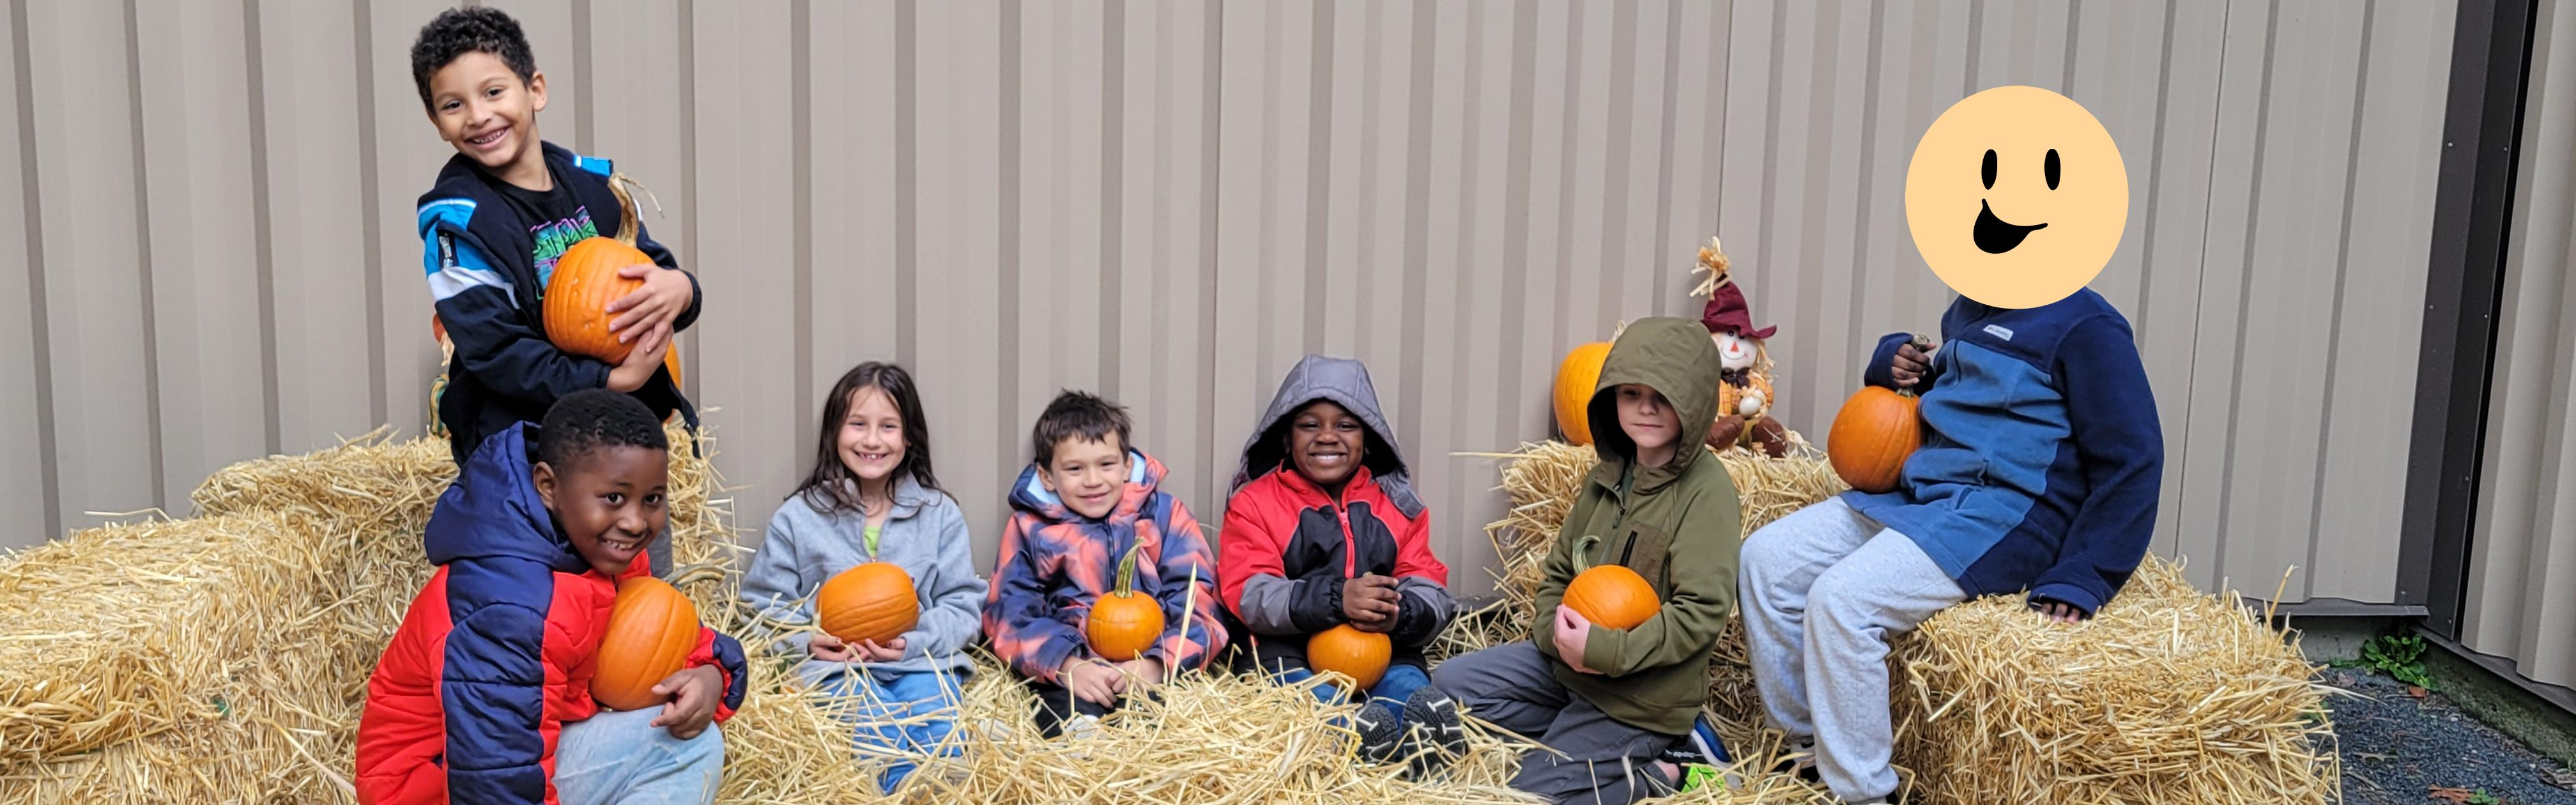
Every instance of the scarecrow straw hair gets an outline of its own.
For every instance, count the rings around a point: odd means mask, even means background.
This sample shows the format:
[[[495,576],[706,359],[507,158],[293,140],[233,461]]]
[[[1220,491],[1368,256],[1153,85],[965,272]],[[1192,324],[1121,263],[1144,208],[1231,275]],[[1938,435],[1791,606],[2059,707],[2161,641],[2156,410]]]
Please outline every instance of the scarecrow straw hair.
[[[2117,596],[2081,626],[2058,626],[2029,611],[2023,595],[1992,596],[1950,608],[1894,642],[1891,703],[1896,729],[1896,762],[1916,802],[1943,805],[2025,802],[2222,803],[2330,803],[2342,800],[2335,737],[2322,697],[2333,690],[2318,684],[2293,635],[2273,628],[2245,608],[2237,592],[2216,596],[2194,590],[2177,564],[2149,554]],[[1512,509],[1487,529],[1506,568],[1499,578],[1503,600],[1463,619],[1442,646],[1453,652],[1528,638],[1531,594],[1543,559],[1597,457],[1592,449],[1548,441],[1500,456]],[[1845,488],[1816,450],[1793,432],[1791,455],[1773,460],[1736,448],[1718,454],[1742,495],[1745,534]],[[1745,659],[1741,620],[1732,617],[1716,649],[1708,714],[1728,742],[1750,761],[1779,755],[1779,734],[1765,730]]]

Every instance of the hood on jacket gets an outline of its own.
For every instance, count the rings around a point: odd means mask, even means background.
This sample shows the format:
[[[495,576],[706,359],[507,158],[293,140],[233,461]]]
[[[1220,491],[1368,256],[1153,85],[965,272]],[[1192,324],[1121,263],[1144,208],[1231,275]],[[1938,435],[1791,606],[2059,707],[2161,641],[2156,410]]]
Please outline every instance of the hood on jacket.
[[[1128,452],[1131,467],[1129,479],[1116,504],[1105,520],[1133,519],[1156,492],[1167,471],[1157,460],[1132,447]],[[1074,522],[1083,518],[1065,506],[1059,497],[1045,488],[1038,466],[1033,463],[1023,471],[1008,497],[1013,510],[1029,513],[1050,523]]]
[[[1288,460],[1285,437],[1293,415],[1304,406],[1317,401],[1331,401],[1353,414],[1367,427],[1362,466],[1406,518],[1419,517],[1425,506],[1412,487],[1408,466],[1397,446],[1396,436],[1382,410],[1365,365],[1356,360],[1309,354],[1290,370],[1244,448],[1241,463],[1229,489],[1228,497],[1255,479],[1281,467]]]
[[[459,560],[486,558],[520,558],[542,563],[559,572],[579,574],[592,569],[557,526],[534,485],[531,456],[540,427],[523,421],[486,439],[460,470],[456,481],[439,497],[425,531],[424,542],[429,562],[440,566]]]
[[[1619,425],[1614,388],[1625,384],[1643,385],[1658,391],[1677,412],[1680,421],[1679,448],[1673,460],[1661,467],[1640,470],[1635,480],[1636,488],[1652,489],[1678,478],[1706,453],[1700,448],[1712,426],[1723,367],[1720,356],[1705,327],[1693,320],[1658,316],[1634,322],[1616,339],[1605,361],[1586,415],[1610,482],[1616,484],[1616,473],[1636,456],[1635,444]]]

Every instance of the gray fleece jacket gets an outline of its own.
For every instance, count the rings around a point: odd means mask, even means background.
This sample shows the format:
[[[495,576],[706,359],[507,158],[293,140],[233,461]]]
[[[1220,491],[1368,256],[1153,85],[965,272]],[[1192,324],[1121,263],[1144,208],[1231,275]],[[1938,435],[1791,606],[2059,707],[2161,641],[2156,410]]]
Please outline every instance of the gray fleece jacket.
[[[821,682],[836,673],[863,668],[882,677],[894,674],[942,671],[963,676],[971,672],[971,659],[962,651],[978,636],[986,581],[975,573],[968,528],[959,506],[948,495],[922,487],[907,474],[896,484],[893,508],[881,530],[877,556],[868,556],[864,541],[865,516],[853,511],[826,512],[814,506],[806,494],[791,496],[773,515],[764,540],[741,583],[742,601],[771,619],[800,626],[814,619],[813,595],[824,582],[840,572],[870,561],[889,561],[903,568],[913,579],[922,605],[919,623],[903,637],[906,647],[903,659],[892,663],[829,663],[809,657],[810,632],[776,635],[782,649],[807,658],[796,670],[810,682]]]

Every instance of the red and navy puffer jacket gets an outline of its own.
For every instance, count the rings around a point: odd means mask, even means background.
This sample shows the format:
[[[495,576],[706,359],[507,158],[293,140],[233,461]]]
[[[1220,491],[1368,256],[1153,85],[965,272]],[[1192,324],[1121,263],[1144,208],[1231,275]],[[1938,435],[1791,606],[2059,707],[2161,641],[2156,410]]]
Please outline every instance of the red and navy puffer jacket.
[[[490,437],[436,504],[425,538],[429,560],[440,567],[413,602],[370,679],[356,746],[356,797],[368,805],[557,802],[552,780],[558,735],[564,724],[588,719],[600,710],[588,689],[619,581],[591,570],[556,526],[531,482],[529,454],[534,425],[523,423]],[[716,665],[725,682],[715,719],[722,723],[742,704],[747,680],[742,650],[734,640],[702,627],[688,667]],[[620,579],[649,573],[648,559],[640,554]]]

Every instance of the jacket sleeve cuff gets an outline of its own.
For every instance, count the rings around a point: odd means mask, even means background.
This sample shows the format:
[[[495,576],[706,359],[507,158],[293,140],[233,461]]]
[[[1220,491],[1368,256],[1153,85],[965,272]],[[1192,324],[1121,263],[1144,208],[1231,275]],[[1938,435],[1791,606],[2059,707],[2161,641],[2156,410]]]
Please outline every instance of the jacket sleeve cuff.
[[[1343,622],[1342,613],[1343,605],[1340,580],[1318,576],[1294,581],[1295,588],[1291,595],[1290,621],[1300,632],[1309,634],[1326,630]]]
[[[1620,676],[1626,672],[1619,662],[1625,651],[1626,632],[1594,624],[1586,638],[1582,659],[1584,666],[1605,676]]]
[[[1056,637],[1041,643],[1032,653],[1029,659],[1029,666],[1021,669],[1023,675],[1036,681],[1048,684],[1062,684],[1059,680],[1059,674],[1065,662],[1081,648],[1076,641],[1063,637]]]
[[[2075,606],[2088,618],[2095,614],[2103,603],[2103,598],[2092,591],[2077,585],[2065,583],[2050,583],[2033,588],[2028,596],[2030,605],[2034,608],[2045,602],[2056,602]]]
[[[1446,627],[1451,615],[1451,608],[1446,599],[1445,591],[1435,585],[1425,584],[1418,585],[1406,584],[1399,594],[1399,610],[1390,636],[1395,644],[1408,648],[1418,648],[1436,638]]]

